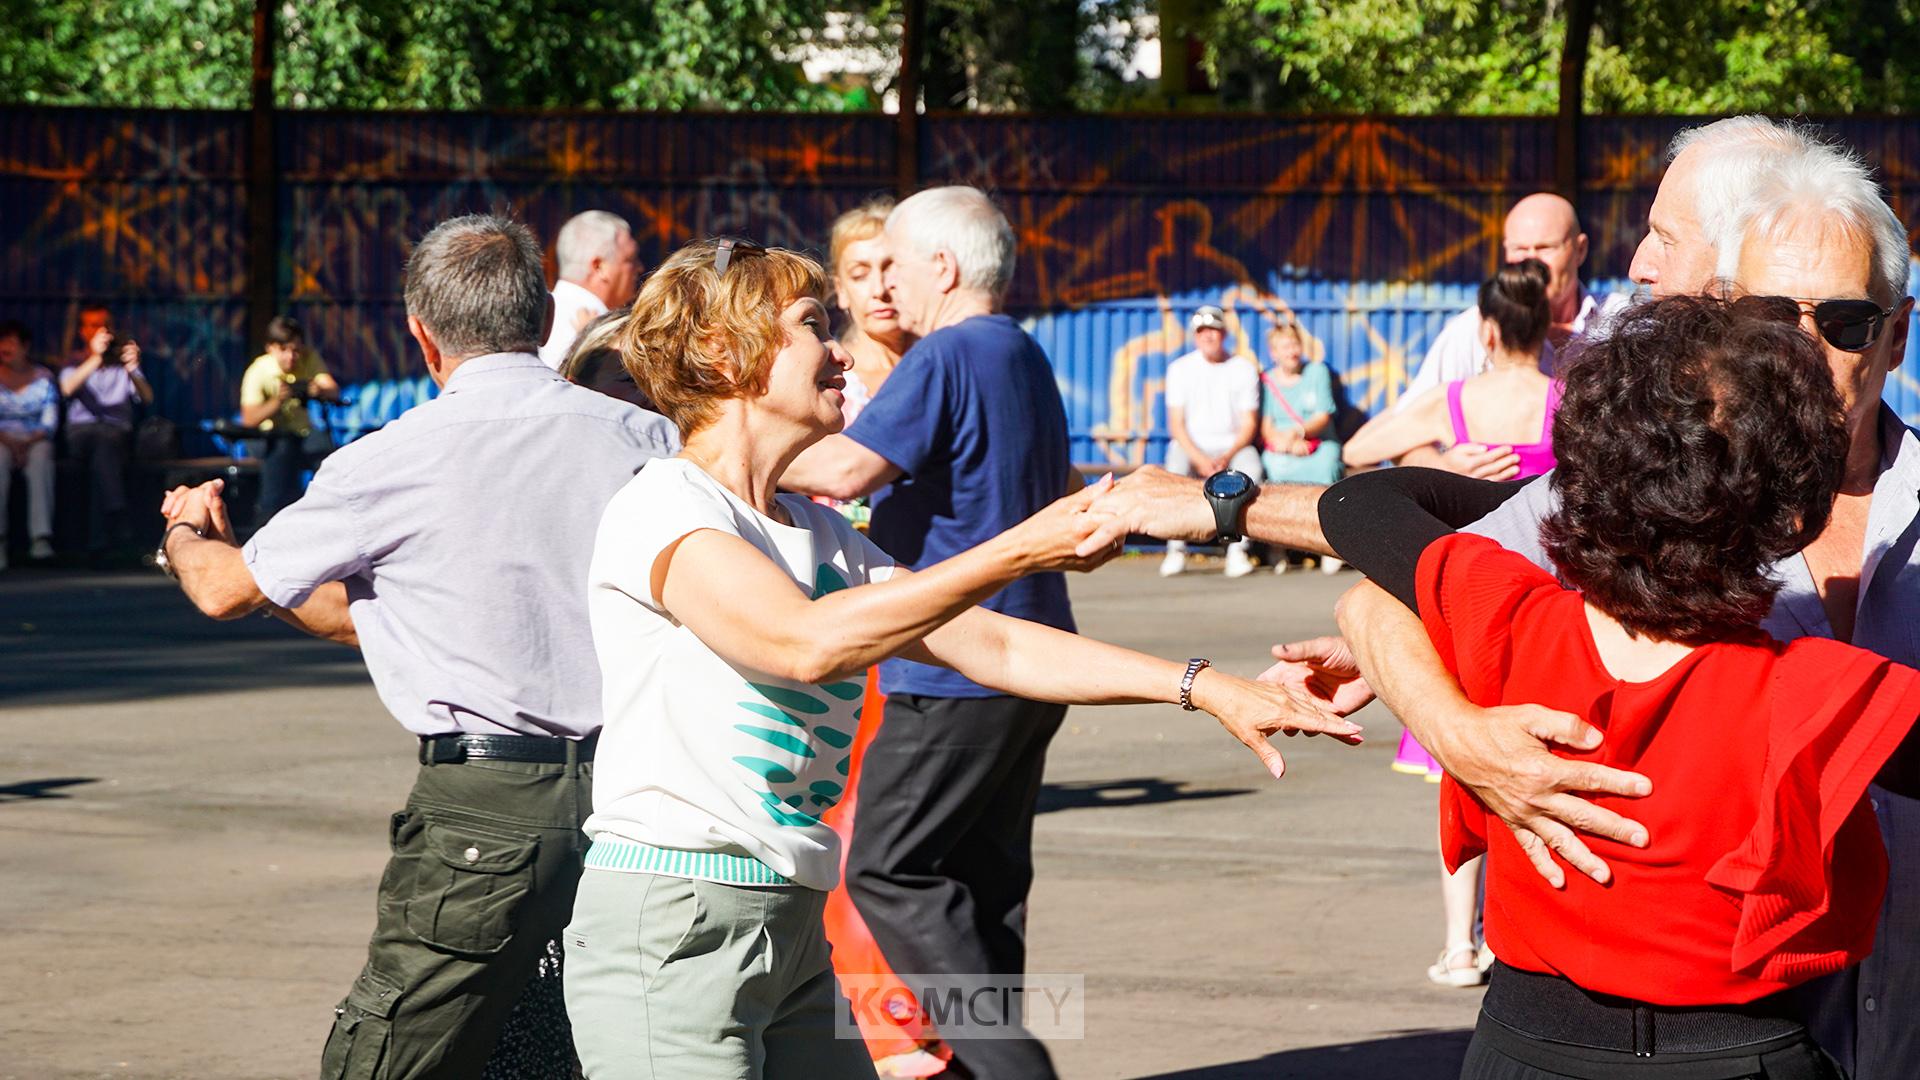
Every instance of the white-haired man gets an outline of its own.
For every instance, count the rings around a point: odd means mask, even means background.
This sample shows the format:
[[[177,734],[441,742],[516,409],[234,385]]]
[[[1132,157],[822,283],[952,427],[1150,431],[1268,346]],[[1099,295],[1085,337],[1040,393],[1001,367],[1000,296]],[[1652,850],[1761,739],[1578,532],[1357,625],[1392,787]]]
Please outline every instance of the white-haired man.
[[[537,354],[551,368],[558,370],[582,328],[610,310],[627,307],[636,295],[641,274],[637,243],[627,220],[607,211],[591,210],[576,215],[563,225],[554,244],[559,279],[552,290],[554,312],[550,333]]]
[[[1904,358],[1912,301],[1905,296],[1910,254],[1905,233],[1859,160],[1821,140],[1810,128],[1739,116],[1682,133],[1676,140],[1629,275],[1657,296],[1701,292],[1723,283],[1750,295],[1788,295],[1801,305],[1807,330],[1821,337],[1851,419],[1854,439],[1843,490],[1825,534],[1777,568],[1784,585],[1765,628],[1778,636],[1831,635],[1910,664],[1920,661],[1920,642],[1910,632],[1920,607],[1920,443],[1879,400],[1888,372]],[[1341,620],[1351,635],[1278,647],[1274,678],[1312,680],[1349,710],[1371,699],[1367,683],[1341,681],[1357,673],[1352,648],[1375,690],[1451,774],[1505,820],[1549,880],[1565,879],[1549,851],[1598,881],[1610,875],[1574,830],[1642,846],[1649,841],[1642,825],[1572,793],[1642,796],[1652,790],[1647,778],[1552,754],[1550,744],[1590,751],[1601,744],[1601,733],[1578,717],[1529,706],[1481,709],[1468,702],[1437,656],[1417,618],[1368,584],[1351,593]],[[1857,1080],[1911,1076],[1920,1049],[1920,919],[1911,896],[1920,885],[1920,803],[1875,787],[1874,804],[1890,848],[1891,878],[1875,951],[1861,966],[1804,989],[1811,1028]],[[1097,506],[1119,516],[1114,527],[1199,540],[1213,527],[1213,514],[1192,483],[1136,473]],[[1245,509],[1245,531],[1259,539],[1316,550],[1324,547],[1314,509],[1323,488],[1270,485]],[[1538,481],[1475,529],[1540,559],[1535,526],[1547,507],[1548,486]],[[1088,547],[1112,540],[1096,533]]]
[[[1069,469],[1066,415],[1050,365],[1037,343],[1000,309],[1015,263],[1015,239],[1006,218],[984,193],[964,186],[924,190],[895,207],[887,220],[885,273],[903,327],[921,337],[849,430],[805,452],[781,481],[791,489],[848,500],[893,485],[874,507],[870,537],[903,564],[917,569],[949,557],[1013,525],[1065,493]],[[888,697],[883,723],[866,752],[858,792],[861,809],[848,850],[846,881],[852,898],[894,970],[1003,983],[1025,970],[1025,906],[1032,875],[1031,830],[1047,746],[1064,716],[1064,707],[998,695],[945,669],[896,659],[881,666],[881,685]],[[981,1080],[1042,1080],[1055,1074],[1043,1045],[1031,1039],[997,1040],[993,1030],[962,1025],[941,1029],[960,1064]],[[1063,577],[1044,573],[1014,584],[983,603],[988,608],[1071,631],[1074,626]],[[967,1000],[992,1008],[1006,997],[967,990]],[[1018,1017],[976,1012],[970,1018],[1017,1025]]]

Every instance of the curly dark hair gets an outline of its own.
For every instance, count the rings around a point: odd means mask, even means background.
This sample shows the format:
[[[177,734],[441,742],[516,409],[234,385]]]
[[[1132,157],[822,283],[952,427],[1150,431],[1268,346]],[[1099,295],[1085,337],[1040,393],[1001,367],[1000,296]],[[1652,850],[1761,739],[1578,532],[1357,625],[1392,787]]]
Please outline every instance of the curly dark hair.
[[[1638,306],[1561,370],[1566,389],[1553,426],[1558,507],[1542,524],[1541,537],[1563,580],[1630,633],[1690,644],[1704,643],[1756,625],[1769,610],[1780,584],[1769,574],[1769,565],[1801,549],[1824,529],[1843,474],[1849,438],[1830,367],[1814,338],[1797,327],[1799,311],[1773,311],[1763,303],[1677,296]]]

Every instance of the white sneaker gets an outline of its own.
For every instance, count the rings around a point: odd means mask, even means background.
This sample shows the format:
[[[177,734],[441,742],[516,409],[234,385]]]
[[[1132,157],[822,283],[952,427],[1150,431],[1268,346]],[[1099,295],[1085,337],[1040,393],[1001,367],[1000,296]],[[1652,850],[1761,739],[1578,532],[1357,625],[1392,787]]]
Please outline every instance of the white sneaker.
[[[48,537],[39,537],[32,541],[30,555],[32,559],[39,561],[52,559],[56,553]]]
[[[1237,545],[1231,545],[1227,548],[1224,573],[1227,578],[1240,578],[1252,573],[1255,567],[1245,550]]]
[[[1288,559],[1283,552],[1277,555],[1276,563],[1271,571],[1276,575],[1281,575],[1287,573],[1291,567]]]
[[[1327,556],[1320,561],[1320,570],[1323,574],[1331,576],[1340,572],[1344,567],[1344,562],[1336,557]]]
[[[1159,576],[1166,577],[1177,576],[1183,572],[1186,566],[1187,557],[1185,551],[1168,550],[1159,568]]]

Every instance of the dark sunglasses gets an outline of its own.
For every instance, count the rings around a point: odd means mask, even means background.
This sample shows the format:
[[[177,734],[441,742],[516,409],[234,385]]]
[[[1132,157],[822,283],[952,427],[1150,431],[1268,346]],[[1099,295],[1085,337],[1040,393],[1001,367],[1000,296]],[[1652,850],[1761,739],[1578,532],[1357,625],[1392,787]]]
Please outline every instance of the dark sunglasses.
[[[1864,299],[1817,299],[1776,296],[1745,296],[1735,300],[1733,306],[1737,313],[1776,322],[1798,324],[1803,316],[1810,313],[1821,337],[1834,348],[1850,352],[1865,352],[1877,342],[1893,310]]]
[[[736,253],[743,256],[750,255],[762,255],[766,253],[766,248],[748,241],[731,238],[722,238],[716,242],[714,261],[716,275],[724,276]]]

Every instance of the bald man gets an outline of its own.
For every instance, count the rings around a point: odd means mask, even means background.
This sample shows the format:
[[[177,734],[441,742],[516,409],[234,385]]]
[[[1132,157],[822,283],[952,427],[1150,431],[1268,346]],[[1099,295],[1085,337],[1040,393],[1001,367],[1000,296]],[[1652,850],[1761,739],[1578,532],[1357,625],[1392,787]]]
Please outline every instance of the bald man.
[[[1630,301],[1624,293],[1597,296],[1586,291],[1578,275],[1588,252],[1588,238],[1581,230],[1574,207],[1565,199],[1553,193],[1535,193],[1520,200],[1509,212],[1503,226],[1503,255],[1508,264],[1536,258],[1547,266],[1550,274],[1548,290],[1552,321],[1548,338],[1548,360],[1563,359],[1585,334],[1598,327]],[[1419,369],[1397,402],[1396,409],[1428,390],[1485,372],[1489,358],[1480,336],[1480,315],[1477,304],[1449,319],[1430,346]]]

